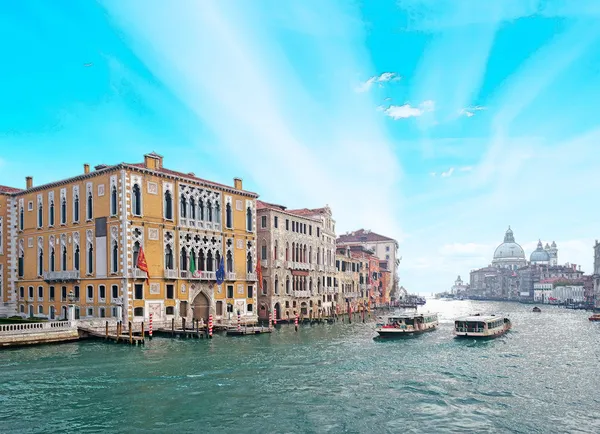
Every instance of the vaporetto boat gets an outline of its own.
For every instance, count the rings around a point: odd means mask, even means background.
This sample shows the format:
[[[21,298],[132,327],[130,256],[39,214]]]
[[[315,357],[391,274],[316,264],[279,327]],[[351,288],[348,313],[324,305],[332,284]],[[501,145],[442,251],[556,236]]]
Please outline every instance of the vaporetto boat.
[[[455,319],[454,335],[458,338],[470,337],[471,338],[493,338],[501,336],[511,329],[512,325],[510,320],[506,317],[491,315],[488,316],[476,315]]]
[[[389,337],[420,334],[426,332],[435,330],[438,325],[438,317],[437,313],[400,313],[379,317],[377,318],[376,331],[381,337]]]

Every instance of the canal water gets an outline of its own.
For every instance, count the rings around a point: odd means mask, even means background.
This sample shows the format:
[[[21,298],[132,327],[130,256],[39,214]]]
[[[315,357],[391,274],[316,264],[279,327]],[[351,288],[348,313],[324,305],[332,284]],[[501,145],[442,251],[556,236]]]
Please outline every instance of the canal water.
[[[85,342],[0,351],[0,432],[5,433],[92,432],[131,433],[139,432],[178,433],[196,432],[223,433],[469,433],[473,432],[518,433],[600,432],[600,323],[589,323],[587,312],[545,307],[537,314],[530,312],[533,306],[510,303],[430,300],[421,310],[440,312],[440,329],[413,339],[374,341],[373,323],[302,326],[297,333],[292,326],[282,326],[272,335],[237,337],[216,336],[211,340],[184,340],[155,338],[143,348],[97,342]],[[486,342],[455,340],[452,336],[453,317],[477,312],[509,315],[514,329],[504,337]]]

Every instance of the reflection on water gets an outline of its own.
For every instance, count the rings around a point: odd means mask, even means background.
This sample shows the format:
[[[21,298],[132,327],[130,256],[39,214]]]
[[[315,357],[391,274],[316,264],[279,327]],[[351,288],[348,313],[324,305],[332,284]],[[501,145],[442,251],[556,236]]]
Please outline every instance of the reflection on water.
[[[541,313],[532,313],[530,304],[432,300],[418,311],[439,311],[440,329],[413,338],[375,340],[374,319],[366,323],[302,326],[297,334],[291,326],[280,326],[274,334],[234,338],[218,335],[212,340],[176,340],[156,338],[140,349],[98,341],[0,351],[0,414],[3,432],[215,432],[248,433],[315,432],[481,432],[600,432],[598,385],[600,324],[589,323],[586,312],[544,307]],[[514,326],[507,335],[490,341],[458,340],[452,337],[453,318],[474,313],[508,315]]]

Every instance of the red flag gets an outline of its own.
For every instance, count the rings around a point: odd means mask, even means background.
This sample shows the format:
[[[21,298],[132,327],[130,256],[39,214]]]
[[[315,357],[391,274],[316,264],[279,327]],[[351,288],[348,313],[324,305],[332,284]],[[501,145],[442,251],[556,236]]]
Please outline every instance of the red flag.
[[[260,264],[260,260],[257,260],[256,270],[257,280],[258,281],[257,285],[258,289],[262,291],[262,279],[263,281],[262,274],[262,269]]]
[[[148,267],[145,256],[143,250],[143,249],[140,245],[140,249],[138,254],[137,263],[137,268],[147,273],[146,283],[150,282],[149,281],[149,274]]]

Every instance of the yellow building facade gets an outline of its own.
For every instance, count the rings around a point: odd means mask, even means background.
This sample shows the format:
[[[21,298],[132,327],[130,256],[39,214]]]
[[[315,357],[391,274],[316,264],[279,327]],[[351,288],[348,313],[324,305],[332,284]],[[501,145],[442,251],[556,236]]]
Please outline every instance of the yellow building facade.
[[[216,322],[237,321],[238,312],[243,321],[256,321],[256,194],[243,190],[241,179],[234,179],[234,186],[228,186],[201,179],[191,173],[187,174],[164,168],[162,155],[146,154],[143,163],[96,166],[94,171],[84,164],[84,173],[76,177],[36,187],[28,177],[25,190],[0,192],[4,202],[0,214],[11,230],[4,229],[4,241],[11,245],[0,258],[6,278],[2,294],[6,309],[22,316],[34,316],[56,319],[66,317],[68,304],[73,301],[76,318],[116,318],[124,320],[147,321],[151,313],[154,322],[170,323],[172,319],[207,319],[211,313]],[[148,268],[148,275],[137,267],[138,257],[143,250]],[[217,285],[217,271],[221,263],[224,270],[224,281]]]

